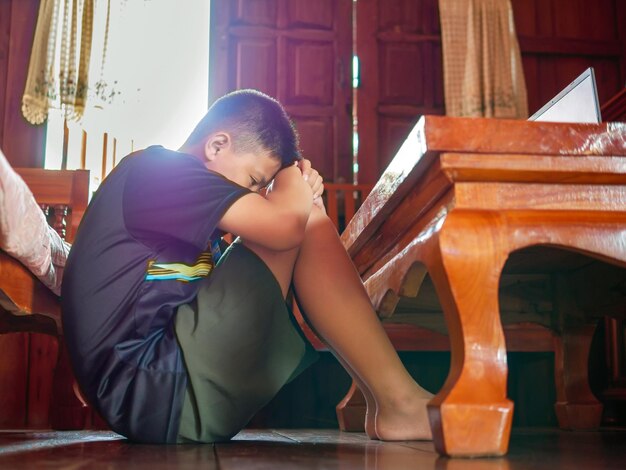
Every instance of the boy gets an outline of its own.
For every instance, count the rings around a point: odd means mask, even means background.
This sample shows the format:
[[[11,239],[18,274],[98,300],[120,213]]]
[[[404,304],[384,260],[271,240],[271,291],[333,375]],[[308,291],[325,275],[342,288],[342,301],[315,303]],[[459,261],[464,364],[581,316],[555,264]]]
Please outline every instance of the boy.
[[[359,384],[368,402],[366,429],[369,437],[390,440],[431,438],[425,406],[432,395],[419,387],[406,372],[376,317],[361,282],[322,206],[322,177],[299,155],[296,132],[280,103],[254,90],[243,90],[226,95],[215,102],[178,152],[154,146],[127,156],[102,184],[85,214],[67,262],[62,287],[63,321],[67,344],[78,381],[84,394],[114,430],[135,441],[159,443],[220,441],[232,438],[279,389],[311,362],[315,354],[292,321],[284,300],[291,285],[309,322]],[[217,242],[224,231],[241,237],[220,257]]]

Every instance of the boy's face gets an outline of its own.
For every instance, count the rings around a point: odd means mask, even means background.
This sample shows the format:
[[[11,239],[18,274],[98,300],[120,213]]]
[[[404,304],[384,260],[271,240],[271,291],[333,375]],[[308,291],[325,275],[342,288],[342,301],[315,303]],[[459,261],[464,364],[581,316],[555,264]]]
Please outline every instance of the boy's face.
[[[225,142],[206,146],[206,164],[207,168],[220,174],[241,186],[257,192],[269,184],[281,167],[281,163],[279,159],[273,157],[268,151],[242,152],[235,152],[231,140]]]

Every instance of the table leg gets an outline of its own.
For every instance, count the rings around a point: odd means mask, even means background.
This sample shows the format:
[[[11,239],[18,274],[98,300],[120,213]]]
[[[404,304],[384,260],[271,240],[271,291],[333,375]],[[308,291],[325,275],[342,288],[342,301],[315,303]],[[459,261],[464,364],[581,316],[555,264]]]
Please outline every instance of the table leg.
[[[564,331],[555,351],[555,380],[557,395],[557,401],[555,405],[555,409],[560,428],[574,430],[595,430],[599,428],[601,422],[603,407],[592,392],[589,385],[588,366],[589,353],[595,325],[585,325],[574,328],[568,328]]]
[[[446,383],[429,405],[429,415],[436,448],[439,453],[452,456],[475,456],[502,455],[507,454],[514,404],[506,398],[507,364],[505,342],[499,315],[498,288],[500,274],[508,253],[506,243],[500,239],[497,216],[488,213],[467,215],[458,212],[449,216],[437,235],[427,245],[424,259],[441,301],[450,337],[451,353],[451,367]]]
[[[364,395],[362,394],[355,381],[352,381],[351,387],[343,399],[336,405],[336,412],[340,430],[350,432],[365,432],[364,426],[367,407]]]

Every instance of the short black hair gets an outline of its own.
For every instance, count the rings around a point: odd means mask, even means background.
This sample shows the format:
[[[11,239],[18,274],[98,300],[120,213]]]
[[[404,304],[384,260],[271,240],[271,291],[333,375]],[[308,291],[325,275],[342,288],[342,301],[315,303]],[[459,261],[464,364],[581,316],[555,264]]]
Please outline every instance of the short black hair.
[[[261,148],[280,160],[283,168],[302,158],[299,149],[299,141],[296,128],[283,107],[277,100],[257,90],[251,89],[243,89],[228,93],[215,101],[191,133],[183,146],[195,146],[199,144],[204,144],[204,140],[214,132],[222,130],[228,132],[233,140],[234,151],[243,152],[257,151]]]

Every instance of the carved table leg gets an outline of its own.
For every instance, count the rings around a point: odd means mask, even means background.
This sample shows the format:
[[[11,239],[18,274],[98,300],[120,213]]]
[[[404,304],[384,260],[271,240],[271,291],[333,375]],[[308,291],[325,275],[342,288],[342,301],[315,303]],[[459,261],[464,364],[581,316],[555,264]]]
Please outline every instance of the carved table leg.
[[[595,325],[585,325],[566,329],[557,345],[555,352],[555,379],[557,398],[555,409],[560,428],[575,430],[593,430],[599,428],[602,416],[603,406],[597,399],[590,389],[588,377],[588,358]]]
[[[364,425],[366,412],[367,408],[365,399],[362,393],[354,381],[353,381],[349,390],[344,398],[336,405],[336,412],[340,430],[351,432],[364,432]]]
[[[458,212],[450,215],[442,227],[437,239],[428,244],[425,261],[438,293],[444,312],[450,336],[451,352],[451,366],[448,378],[442,389],[429,404],[429,416],[436,448],[439,453],[452,456],[503,455],[507,453],[513,412],[513,403],[506,398],[507,364],[505,342],[499,315],[498,288],[500,273],[507,255],[507,244],[499,239],[498,216],[487,213],[466,216]]]
[[[555,409],[559,425],[562,429],[581,430],[591,430],[599,428],[602,416],[603,406],[592,393],[589,383],[588,368],[588,359],[596,324],[590,324],[586,316],[584,305],[593,305],[601,300],[592,297],[588,298],[588,291],[592,290],[589,277],[593,276],[593,272],[582,268],[569,273],[556,273],[555,278],[556,314],[557,328],[562,332],[555,346],[555,381],[557,398]]]

